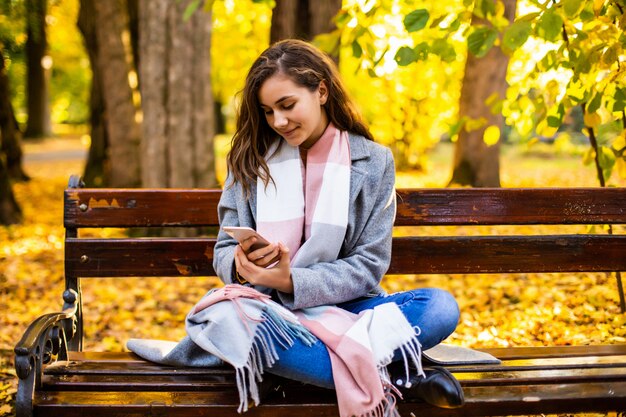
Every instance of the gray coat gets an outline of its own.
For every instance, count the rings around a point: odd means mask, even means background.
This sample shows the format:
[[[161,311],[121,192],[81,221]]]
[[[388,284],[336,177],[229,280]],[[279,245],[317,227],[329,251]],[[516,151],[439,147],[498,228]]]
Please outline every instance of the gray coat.
[[[338,259],[332,262],[317,263],[304,268],[291,268],[294,294],[278,292],[279,301],[291,310],[320,305],[333,305],[371,294],[383,293],[380,283],[389,266],[391,255],[392,231],[396,208],[395,193],[395,168],[392,154],[389,149],[359,136],[350,134],[351,171],[349,216],[346,234]],[[225,188],[218,206],[218,213],[221,226],[245,226],[256,228],[256,184],[252,184],[250,198],[246,200],[242,188],[239,184],[229,187],[231,179],[227,179]],[[238,243],[220,229],[215,249],[213,265],[219,277],[226,284],[234,282],[234,248]]]

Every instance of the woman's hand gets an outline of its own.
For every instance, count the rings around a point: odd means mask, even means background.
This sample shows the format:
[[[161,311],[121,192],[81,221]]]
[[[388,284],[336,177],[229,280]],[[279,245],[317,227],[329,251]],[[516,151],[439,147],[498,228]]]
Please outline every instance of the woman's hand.
[[[289,254],[289,249],[281,243],[270,245],[252,252],[246,255],[244,245],[249,248],[252,243],[245,242],[235,248],[235,264],[238,274],[250,283],[254,285],[260,285],[287,293],[293,293],[293,282],[291,278]],[[264,267],[275,262],[277,263],[272,267],[268,268]],[[275,250],[271,246],[276,246],[277,251],[276,256],[273,256]],[[264,261],[265,257],[271,260]]]
[[[240,242],[240,246],[246,255],[248,260],[261,267],[266,267],[271,265],[279,259],[280,255],[280,251],[279,244],[273,243],[264,247],[254,250],[251,249],[257,241],[256,237],[252,236]]]

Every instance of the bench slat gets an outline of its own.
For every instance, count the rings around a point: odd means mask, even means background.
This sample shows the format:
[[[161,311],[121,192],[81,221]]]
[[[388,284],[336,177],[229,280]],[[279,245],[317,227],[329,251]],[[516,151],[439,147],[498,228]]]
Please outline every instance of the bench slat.
[[[606,412],[606,410],[621,410],[626,409],[626,381],[607,381],[586,383],[497,386],[477,386],[464,388],[467,403],[462,407],[449,414],[433,408],[428,410],[429,414],[424,415],[443,415],[476,416],[491,415],[519,415],[536,414],[540,415],[553,414],[591,412]],[[410,410],[410,406],[401,403],[398,411]]]
[[[186,375],[171,372],[167,375],[105,374],[55,375],[48,375],[43,378],[44,389],[55,390],[66,390],[99,391],[103,389],[111,391],[140,391],[147,390],[164,391],[229,390],[237,390],[233,372],[229,376],[214,375],[206,370],[204,374]],[[535,384],[547,384],[618,380],[626,381],[626,364],[619,367],[564,369],[529,369],[517,368],[513,370],[465,372],[452,371],[463,386],[492,386]]]
[[[228,367],[206,368],[179,367],[165,366],[147,362],[127,362],[123,361],[115,362],[110,361],[104,362],[75,362],[60,362],[47,368],[45,374],[51,377],[61,376],[63,382],[68,382],[67,376],[88,377],[100,378],[109,375],[116,377],[130,377],[139,375],[145,379],[150,379],[163,376],[178,376],[186,378],[203,377],[210,375],[214,380],[232,379],[234,375],[233,369]],[[612,356],[598,357],[590,356],[588,357],[562,358],[545,358],[509,360],[504,360],[501,364],[483,365],[452,365],[446,367],[451,371],[467,374],[492,372],[494,373],[520,371],[538,371],[545,370],[562,372],[563,370],[578,369],[589,369],[622,368],[621,370],[615,369],[615,373],[621,375],[626,371],[626,356]]]
[[[473,273],[569,272],[616,271],[626,270],[626,235],[559,235],[547,236],[470,236],[448,237],[411,237],[394,239],[392,262],[388,274]]]
[[[626,381],[607,381],[603,382],[533,385],[516,385],[497,387],[472,386],[465,389],[467,399],[463,408],[452,410],[440,409],[421,403],[400,402],[397,407],[402,415],[454,416],[507,415],[603,411],[607,409],[621,410],[626,408]],[[176,416],[208,416],[215,415],[236,417],[237,393],[233,392],[191,391],[163,392],[156,391],[120,392],[50,391],[37,392],[35,398],[35,410],[37,416],[56,416],[63,408],[63,415],[67,417],[88,415],[92,417],[112,415],[137,416],[169,414],[175,410]],[[293,390],[285,390],[285,398],[272,398],[262,405],[251,409],[247,415],[268,417],[319,416],[337,417],[334,391],[293,386]],[[309,398],[316,398],[313,403]]]
[[[473,224],[496,225],[533,224],[583,224],[626,223],[626,193],[621,188],[544,188],[524,189],[490,188],[434,189],[406,189],[398,190],[398,213],[396,225],[456,225]]]
[[[97,227],[184,226],[205,226],[218,225],[217,206],[221,193],[220,189],[200,190],[161,189],[157,191],[145,189],[69,189],[65,191],[64,212],[64,223],[66,228],[85,227]],[[79,209],[82,204],[86,205],[86,212]]]
[[[95,390],[105,386],[112,390],[140,390],[148,387],[159,390],[165,380],[168,390],[192,390],[208,387],[236,386],[234,369],[203,368],[198,369],[152,366],[128,366],[124,363],[119,364],[109,363],[99,367],[97,363],[85,363],[70,367],[61,367],[45,370],[44,385],[48,387],[67,387],[64,389],[85,389],[90,386]],[[551,383],[576,381],[581,382],[595,379],[608,380],[615,379],[626,380],[626,356],[606,357],[603,361],[596,358],[584,358],[568,363],[558,363],[548,360],[505,361],[498,365],[468,365],[447,367],[465,385],[479,385],[539,383]]]
[[[391,266],[387,274],[456,273],[578,272],[603,272],[626,270],[626,235],[558,235],[554,236],[482,236],[460,237],[394,237]],[[215,276],[212,264],[214,239],[110,239],[106,240],[67,238],[65,258],[67,274],[82,277],[174,276]]]
[[[626,224],[626,194],[621,188],[513,189],[438,189],[399,189],[396,226],[417,225],[572,224]],[[65,191],[65,207],[64,216],[65,228],[85,227],[196,226],[218,226],[217,207],[221,191],[217,189],[206,190],[170,189],[148,190],[144,189],[70,189]],[[80,209],[82,203],[86,206],[85,212]]]

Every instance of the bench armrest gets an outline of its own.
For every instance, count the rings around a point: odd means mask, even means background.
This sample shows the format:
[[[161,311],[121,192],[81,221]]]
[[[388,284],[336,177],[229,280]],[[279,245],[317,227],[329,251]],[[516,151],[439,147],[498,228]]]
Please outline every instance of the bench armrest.
[[[15,368],[19,380],[16,404],[17,417],[32,416],[32,408],[33,396],[35,387],[41,387],[43,366],[58,360],[68,360],[68,346],[67,341],[72,339],[76,332],[76,315],[78,303],[78,294],[73,290],[69,289],[64,292],[63,296],[64,302],[63,311],[54,313],[45,314],[39,317],[31,323],[14,349],[15,355]]]

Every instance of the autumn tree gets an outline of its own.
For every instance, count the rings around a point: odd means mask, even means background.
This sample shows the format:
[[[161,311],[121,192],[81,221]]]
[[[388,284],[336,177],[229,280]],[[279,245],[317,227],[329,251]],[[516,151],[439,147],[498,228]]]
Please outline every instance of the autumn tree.
[[[107,184],[109,175],[107,165],[108,136],[105,121],[105,106],[102,91],[103,82],[98,61],[98,43],[96,35],[96,26],[94,0],[80,0],[80,8],[77,25],[83,37],[85,48],[88,54],[92,76],[89,101],[90,117],[89,122],[91,140],[83,175],[84,183],[93,186],[101,186]]]
[[[7,75],[2,47],[0,45],[0,134],[2,138],[0,142],[0,153],[5,159],[5,167],[8,177],[14,180],[23,181],[28,180],[29,176],[25,172],[22,165],[23,154],[21,143],[22,134],[18,125],[10,98],[10,94],[9,79]]]
[[[125,29],[122,9],[118,1],[93,1],[97,25],[95,31],[98,44],[97,64],[102,83],[101,90],[104,99],[108,144],[107,158],[110,169],[109,185],[116,187],[134,187],[140,185],[140,173],[141,169],[139,152],[141,139],[141,129],[136,120],[136,111],[129,82],[130,66],[126,58],[126,53],[122,40],[122,33]]]
[[[214,138],[213,101],[211,82],[210,42],[211,38],[211,11],[191,10],[189,2],[178,2],[143,0],[139,4],[139,73],[143,115],[142,169],[142,184],[146,187],[211,187],[217,184],[215,173],[213,143]]]
[[[468,21],[466,8],[457,2],[436,2],[428,4],[428,9],[414,9],[413,3],[392,0],[380,2],[355,3],[344,7],[334,19],[339,29],[316,38],[316,43],[326,51],[340,49],[342,74],[347,85],[366,118],[376,140],[390,147],[393,152],[397,170],[422,169],[427,162],[427,151],[438,143],[441,137],[448,133],[457,113],[464,59],[463,41],[452,33]]]
[[[10,154],[5,151],[5,142],[9,141],[10,135],[17,135],[19,131],[16,129],[14,116],[9,94],[9,83],[4,62],[4,53],[0,44],[0,146],[0,177],[0,225],[6,225],[16,223],[21,220],[21,210],[15,199],[11,185],[11,181],[7,162],[10,158]]]
[[[454,161],[451,184],[467,185],[475,187],[500,187],[499,171],[500,133],[504,126],[504,118],[500,111],[493,111],[494,103],[499,103],[506,98],[507,83],[506,78],[509,60],[509,56],[498,46],[489,47],[490,42],[494,42],[498,35],[489,19],[496,14],[495,4],[488,2],[477,2],[483,8],[475,8],[472,17],[471,24],[473,31],[468,40],[471,46],[466,61],[459,106],[459,117],[461,124],[455,148]],[[501,15],[491,19],[509,25],[514,20],[516,8],[516,0],[504,0]]]
[[[47,0],[25,0],[26,6],[26,18],[27,38],[26,45],[27,67],[27,95],[28,119],[25,133],[25,137],[36,137],[49,136],[51,132],[51,127],[49,97],[49,82],[47,73],[51,65],[50,58],[47,53],[46,22]]]

